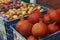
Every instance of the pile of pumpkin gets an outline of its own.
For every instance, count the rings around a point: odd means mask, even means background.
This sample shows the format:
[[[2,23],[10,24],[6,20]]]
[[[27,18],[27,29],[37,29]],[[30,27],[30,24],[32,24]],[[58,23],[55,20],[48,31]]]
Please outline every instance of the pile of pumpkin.
[[[50,9],[50,11],[49,9],[45,15],[41,15],[43,14],[38,11],[40,10],[36,10],[32,11],[30,15],[27,19],[27,20],[23,18],[21,18],[21,20],[16,23],[16,27],[15,27],[18,32],[26,38],[28,39],[26,40],[39,40],[39,38],[42,38],[47,36],[60,30],[60,26],[59,28],[60,24],[60,9],[54,10],[55,9]]]

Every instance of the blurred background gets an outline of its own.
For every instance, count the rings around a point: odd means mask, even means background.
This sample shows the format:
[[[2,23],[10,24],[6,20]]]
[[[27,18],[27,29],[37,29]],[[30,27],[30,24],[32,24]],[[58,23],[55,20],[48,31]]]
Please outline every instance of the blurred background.
[[[60,8],[60,0],[36,0],[36,4],[37,2],[38,4],[46,6],[50,8],[54,8],[55,9]],[[31,0],[23,0],[21,1],[29,2]],[[32,1],[33,1],[34,0],[32,0]]]

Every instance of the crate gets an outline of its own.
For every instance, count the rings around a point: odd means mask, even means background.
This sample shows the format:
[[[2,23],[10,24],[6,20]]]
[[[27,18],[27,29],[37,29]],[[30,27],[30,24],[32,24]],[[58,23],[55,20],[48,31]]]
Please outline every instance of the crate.
[[[19,20],[19,18],[12,20],[8,21],[10,20],[6,20],[8,19],[6,18],[1,15],[0,16],[4,19],[4,23],[8,25],[12,25],[12,24],[16,23],[17,20]],[[44,12],[41,13],[44,15],[45,15],[47,11],[48,10],[50,9],[44,6],[40,5],[42,8],[43,10],[44,8]],[[23,6],[17,6],[13,8],[15,8],[17,9]],[[5,9],[7,10],[2,10],[5,12],[6,12],[10,9]],[[25,18],[29,16],[27,15],[25,16],[23,17]],[[38,4],[34,4],[37,6],[38,6]],[[29,4],[28,2],[27,5]],[[30,4],[32,4],[31,2]],[[13,9],[12,7],[11,9]]]
[[[46,37],[39,39],[40,40],[60,40],[60,31],[57,31],[57,32],[50,35]],[[21,36],[18,37],[22,36],[15,28],[15,24],[11,25],[10,27],[13,31],[18,32],[16,33]],[[23,39],[21,40],[24,40],[24,37],[22,37]],[[28,18],[23,18],[26,19]],[[18,21],[17,20],[17,22],[18,22]]]
[[[20,39],[22,40],[26,40],[26,38],[25,38],[20,34],[13,28],[15,25],[14,23],[13,27],[11,24],[10,28],[14,31],[15,31],[15,32]]]
[[[20,7],[22,5],[18,6],[13,6],[10,8],[0,9],[0,12],[3,11],[5,12],[9,10],[10,9]],[[13,0],[9,2],[8,3],[8,4],[12,4],[13,2],[17,2],[19,0]],[[0,3],[1,4],[6,4],[4,3]],[[19,2],[21,2],[20,0]]]
[[[12,20],[8,21],[7,18],[6,18],[1,15],[0,16],[0,17],[4,19],[4,24],[6,29],[7,35],[7,40],[14,40],[13,37],[13,31],[9,26],[13,24],[16,24],[18,20],[19,22],[20,18],[19,18]],[[49,8],[42,6],[42,7],[44,10],[45,11],[41,13],[44,15],[45,15],[45,14]],[[9,10],[9,8],[7,9],[2,10],[2,11],[6,11],[5,12]],[[23,6],[17,6],[14,8],[18,8],[17,9]],[[23,17],[26,19],[28,16],[28,15]],[[37,3],[36,6],[38,5]],[[27,4],[29,4],[28,2]],[[1,12],[1,11],[0,10],[0,12]]]
[[[45,40],[60,40],[60,31],[57,32],[52,34],[44,38],[41,39]]]
[[[38,40],[60,40],[60,31],[57,31],[57,32],[50,35],[46,37],[45,37]],[[11,30],[12,28],[14,32],[15,30],[17,34],[21,36],[18,37],[22,36],[15,28],[15,24],[14,24],[10,26]],[[21,40],[24,40],[24,37],[22,37],[23,39]],[[25,39],[26,39],[26,38],[25,37]]]

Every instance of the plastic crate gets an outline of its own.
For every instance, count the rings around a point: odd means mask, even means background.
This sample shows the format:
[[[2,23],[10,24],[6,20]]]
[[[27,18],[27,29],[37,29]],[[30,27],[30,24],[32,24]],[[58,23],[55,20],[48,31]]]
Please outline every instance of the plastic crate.
[[[25,38],[14,29],[15,28],[15,24],[13,25],[11,25],[10,28],[17,33],[18,37],[22,39],[22,40],[26,40],[26,38]]]
[[[39,39],[40,40],[60,40],[60,31],[57,31],[57,32],[50,35],[46,37]],[[22,36],[18,31],[16,31],[15,26],[15,24],[14,24],[9,27],[12,29],[14,29],[12,30],[17,32],[18,35]],[[25,37],[23,37],[23,38],[24,38]],[[23,39],[22,38],[22,40],[23,40]]]
[[[44,38],[41,39],[45,40],[60,40],[60,31],[57,32],[52,34]]]
[[[1,15],[1,16],[4,20],[4,23],[8,25],[12,25],[12,24],[16,23],[17,20],[19,20],[19,18],[12,20],[8,21],[10,20],[6,20],[8,19],[6,18]],[[45,11],[41,13],[44,15],[45,15],[47,11],[48,9],[49,11],[49,8],[42,6],[41,6],[44,10]],[[16,6],[15,8],[17,9],[23,6]],[[3,11],[6,12],[10,9],[6,9],[6,10]],[[28,15],[26,16],[24,16],[24,18],[28,17]],[[38,6],[38,4],[34,4],[37,6]],[[28,2],[27,4],[29,4]],[[31,3],[30,2],[30,4],[31,4]],[[11,7],[11,9],[12,9],[12,8]]]
[[[21,6],[13,6],[10,8],[1,9],[0,12],[2,11],[6,11],[5,12],[12,8],[16,8]],[[14,2],[13,0],[9,2],[7,3],[10,4]],[[6,4],[4,3],[0,3],[1,4]],[[14,1],[17,2],[17,0]],[[21,2],[20,0],[19,2]]]
[[[15,24],[21,19],[19,18],[9,21],[8,22],[7,18],[4,18],[1,14],[0,17],[4,19],[4,24],[6,29],[7,35],[7,40],[14,40],[13,37],[13,31],[9,26],[13,24]],[[44,10],[45,11],[41,13],[44,15],[46,13],[49,8],[42,6],[42,7]],[[9,8],[5,10],[2,11],[6,11],[5,12],[9,10]],[[28,16],[24,16],[25,20]],[[22,7],[20,6],[16,7],[14,8],[17,8]],[[38,5],[37,3],[36,6]],[[27,4],[29,4],[28,2]]]

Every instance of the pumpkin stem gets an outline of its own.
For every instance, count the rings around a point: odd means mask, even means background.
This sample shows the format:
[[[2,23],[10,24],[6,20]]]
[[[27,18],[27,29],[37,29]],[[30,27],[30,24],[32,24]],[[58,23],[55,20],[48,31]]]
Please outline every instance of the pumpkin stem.
[[[43,18],[40,18],[40,21],[43,21]]]
[[[55,25],[56,23],[57,22],[52,23]]]

